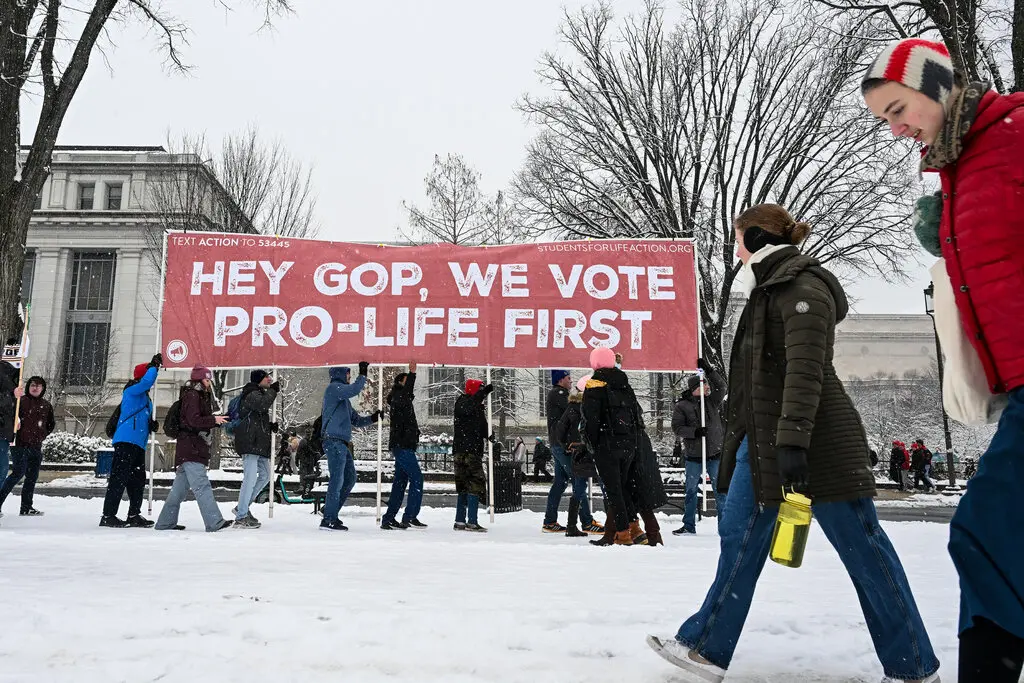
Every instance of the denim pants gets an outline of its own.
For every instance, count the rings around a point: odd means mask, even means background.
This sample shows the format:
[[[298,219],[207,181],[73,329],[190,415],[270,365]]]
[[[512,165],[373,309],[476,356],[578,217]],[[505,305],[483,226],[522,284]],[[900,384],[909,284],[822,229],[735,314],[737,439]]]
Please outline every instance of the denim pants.
[[[395,449],[393,452],[395,464],[395,474],[384,518],[388,520],[394,520],[400,508],[408,485],[409,493],[408,501],[403,518],[404,523],[416,519],[421,509],[423,493],[423,476],[414,449]]]
[[[813,505],[815,520],[838,553],[854,585],[876,653],[887,676],[897,679],[923,679],[938,670],[939,663],[934,653],[899,558],[878,522],[873,502],[869,497],[855,501],[817,504]],[[747,444],[745,439],[737,453],[735,470],[728,494],[728,504],[720,523],[720,555],[716,578],[700,610],[682,624],[676,636],[678,641],[721,668],[729,667],[751,604],[756,583],[768,556],[778,508],[760,508],[754,494]]]
[[[589,505],[589,498],[587,494],[587,478],[573,476],[571,460],[561,445],[552,444],[551,449],[554,460],[554,478],[548,496],[544,524],[552,524],[557,522],[559,506],[563,495],[570,482],[572,483],[572,493],[571,498],[579,502],[579,520],[584,527],[594,522]]]
[[[117,515],[123,493],[127,490],[129,501],[128,518],[140,514],[145,490],[146,474],[145,449],[132,443],[119,442],[114,444],[114,452],[103,509],[103,516],[112,517]]]
[[[21,502],[20,511],[25,512],[33,507],[34,490],[38,477],[42,460],[41,448],[35,447],[18,446],[11,449],[13,464],[13,471],[6,478],[0,488],[0,508],[1,508],[14,487],[24,478],[21,494]]]
[[[353,457],[347,446],[342,441],[335,439],[326,439],[324,444],[329,470],[329,476],[328,489],[323,510],[323,519],[327,521],[338,520],[338,515],[354,486],[356,481],[356,474]]]
[[[976,619],[984,618],[1018,638],[1024,638],[1024,512],[1024,453],[1024,387],[1009,393],[1009,401],[999,421],[997,430],[987,450],[979,460],[977,472],[970,480],[950,524],[949,552],[959,575],[961,594],[959,628],[960,633],[974,625]]]
[[[173,484],[154,528],[160,530],[170,529],[177,524],[181,505],[190,489],[198,504],[207,532],[217,531],[225,521],[213,494],[205,465],[194,462],[186,462],[178,467]]]
[[[685,497],[683,521],[683,528],[691,532],[695,532],[695,520],[698,501],[698,492],[701,481],[703,467],[702,462],[686,460],[685,465]],[[720,459],[716,458],[707,460],[707,468],[711,481],[712,490],[717,490],[717,484]],[[716,494],[716,502],[720,523],[722,510],[724,507],[724,494]]]
[[[243,479],[240,490],[236,516],[236,520],[241,520],[248,515],[250,506],[255,500],[258,495],[270,481],[270,458],[252,454],[246,454],[242,456],[243,462]]]
[[[0,438],[0,479],[6,480],[10,465],[10,442],[5,439]]]
[[[929,490],[936,488],[930,478],[931,469],[931,465],[924,465],[922,468],[914,473],[914,489],[918,487],[919,482],[923,481],[926,489]]]
[[[468,513],[468,524],[478,524],[478,515],[479,497],[473,494],[459,493],[457,499],[457,504],[456,523],[462,524],[467,522],[467,511]]]

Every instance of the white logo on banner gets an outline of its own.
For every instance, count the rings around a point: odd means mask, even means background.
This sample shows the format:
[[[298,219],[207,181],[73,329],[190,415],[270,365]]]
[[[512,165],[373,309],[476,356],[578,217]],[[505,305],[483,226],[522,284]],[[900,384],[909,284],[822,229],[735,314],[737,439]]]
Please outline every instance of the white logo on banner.
[[[169,360],[175,363],[179,363],[185,360],[188,356],[189,351],[186,343],[180,340],[172,340],[167,346],[166,352]]]

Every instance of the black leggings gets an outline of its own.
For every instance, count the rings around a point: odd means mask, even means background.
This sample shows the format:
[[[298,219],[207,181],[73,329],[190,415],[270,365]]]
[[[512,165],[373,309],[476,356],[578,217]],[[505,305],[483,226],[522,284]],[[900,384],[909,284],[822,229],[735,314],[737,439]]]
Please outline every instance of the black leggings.
[[[113,462],[104,503],[103,514],[106,517],[116,516],[123,494],[127,490],[129,501],[128,517],[140,514],[145,490],[146,476],[145,450],[137,445],[125,442],[114,443]]]
[[[992,622],[982,618],[975,618],[975,624],[960,635],[959,654],[959,670],[958,674],[960,683],[1018,683],[1024,664],[1024,640],[1004,630]]]
[[[626,494],[625,487],[631,479],[631,472],[635,464],[635,451],[627,448],[619,449],[599,448],[594,458],[597,468],[604,485],[605,493],[608,503],[612,508],[615,514],[615,526],[617,531],[625,531],[628,527],[630,522],[636,519],[636,512],[632,496]]]

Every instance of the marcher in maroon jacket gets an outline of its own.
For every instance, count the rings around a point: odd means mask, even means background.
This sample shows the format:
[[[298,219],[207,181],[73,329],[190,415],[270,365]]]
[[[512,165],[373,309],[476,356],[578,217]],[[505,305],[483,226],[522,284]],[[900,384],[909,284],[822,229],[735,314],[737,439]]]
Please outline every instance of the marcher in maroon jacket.
[[[871,113],[889,124],[894,135],[926,144],[920,170],[940,174],[941,194],[919,200],[914,229],[923,247],[944,259],[965,334],[978,354],[992,393],[1008,393],[1008,403],[999,422],[999,427],[951,521],[949,550],[958,572],[961,589],[959,683],[1017,683],[1024,666],[1024,509],[1024,469],[1020,466],[1024,437],[1024,250],[1020,247],[1024,228],[1024,93],[1001,95],[984,82],[969,83],[955,71],[946,45],[912,38],[889,46],[872,62],[861,88]]]
[[[28,381],[26,394],[21,398],[19,412],[19,429],[15,436],[15,443],[12,449],[13,470],[0,487],[0,509],[18,482],[24,478],[21,495],[20,516],[40,516],[44,514],[33,507],[34,488],[38,477],[42,460],[41,444],[55,428],[55,423],[52,405],[44,398],[46,383],[42,377],[33,376]]]
[[[215,532],[231,525],[231,521],[224,519],[213,494],[206,470],[210,457],[210,448],[213,438],[213,430],[228,421],[228,416],[217,416],[213,415],[211,394],[212,372],[207,368],[198,366],[192,370],[190,382],[183,387],[180,397],[180,425],[175,454],[176,476],[155,527],[158,530],[181,530],[185,528],[178,524],[180,506],[190,489],[193,493],[204,520],[206,531]]]

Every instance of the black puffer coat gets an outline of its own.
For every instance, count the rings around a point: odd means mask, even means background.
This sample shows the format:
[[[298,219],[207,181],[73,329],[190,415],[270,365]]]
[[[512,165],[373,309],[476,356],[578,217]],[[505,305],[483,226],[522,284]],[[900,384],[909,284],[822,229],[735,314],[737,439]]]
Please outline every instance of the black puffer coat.
[[[0,361],[0,438],[10,442],[14,437],[15,410],[16,400],[13,393],[19,381],[19,371],[6,361]]]
[[[454,410],[453,443],[453,454],[460,453],[482,457],[484,452],[484,444],[489,435],[484,403],[487,397],[482,391],[472,395],[464,393],[456,400]]]
[[[796,248],[786,248],[770,254],[752,267],[758,281],[743,312],[737,331],[730,361],[728,417],[718,488],[727,492],[735,466],[736,454],[743,438],[747,436],[756,500],[774,506],[782,501],[782,486],[774,449],[783,446],[806,449],[808,455],[810,495],[816,502],[836,502],[871,497],[876,493],[869,458],[869,449],[862,421],[838,377],[832,362],[836,324],[849,312],[846,296],[837,280],[813,258],[800,254]]]
[[[386,398],[389,409],[390,426],[389,439],[389,449],[393,451],[397,449],[415,450],[419,445],[420,432],[414,407],[414,394],[416,373],[407,373],[405,384],[395,384]]]
[[[271,408],[279,393],[273,388],[263,388],[259,384],[250,382],[243,388],[240,409],[240,422],[234,433],[234,450],[240,455],[253,455],[270,458],[272,436],[272,423],[270,413]]]

